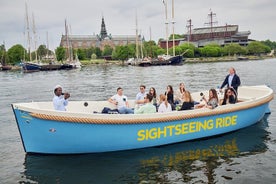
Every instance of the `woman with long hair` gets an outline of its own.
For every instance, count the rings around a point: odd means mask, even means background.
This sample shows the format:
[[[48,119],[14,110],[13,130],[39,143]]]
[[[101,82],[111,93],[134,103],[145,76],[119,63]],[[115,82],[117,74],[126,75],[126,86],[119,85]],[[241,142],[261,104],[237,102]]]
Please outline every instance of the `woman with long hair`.
[[[235,92],[233,88],[227,88],[226,90],[225,88],[224,97],[222,101],[221,105],[231,104],[235,104],[236,102]]]
[[[183,102],[183,98],[182,98],[184,93],[186,90],[185,91],[185,86],[183,82],[182,81],[179,85],[179,87],[176,92],[175,97],[175,101],[178,105],[179,104]]]
[[[185,91],[183,94],[183,103],[180,110],[190,110],[194,108],[194,102],[189,91]]]
[[[166,95],[162,94],[160,94],[160,104],[158,108],[158,111],[159,113],[170,112],[172,111],[172,108],[170,103],[168,103]]]
[[[212,88],[212,89],[209,90],[209,97],[207,102],[207,100],[204,95],[202,98],[205,102],[205,104],[199,104],[194,107],[199,108],[206,107],[212,109],[216,108],[218,105],[218,97],[217,92],[216,90]]]

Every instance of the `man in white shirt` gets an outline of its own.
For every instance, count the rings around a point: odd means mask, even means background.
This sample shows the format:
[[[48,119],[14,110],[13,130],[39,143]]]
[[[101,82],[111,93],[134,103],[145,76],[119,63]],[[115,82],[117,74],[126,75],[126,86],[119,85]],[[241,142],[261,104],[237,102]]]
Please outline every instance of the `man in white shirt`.
[[[117,90],[117,94],[113,95],[112,97],[107,100],[111,103],[112,103],[117,106],[117,108],[120,114],[133,114],[134,112],[134,110],[130,108],[129,109],[129,104],[126,96],[124,95],[123,94],[123,89],[120,87],[118,87]]]
[[[55,94],[53,98],[53,103],[55,111],[56,110],[62,111],[66,111],[66,107],[68,104],[68,99],[70,96],[70,94],[68,93],[62,93],[62,87],[60,85],[56,85],[58,86],[55,86],[54,90],[54,94]]]
[[[135,102],[138,106],[139,107],[145,104],[146,91],[145,93],[146,86],[144,85],[140,85],[140,92],[137,93],[136,97],[136,101]]]

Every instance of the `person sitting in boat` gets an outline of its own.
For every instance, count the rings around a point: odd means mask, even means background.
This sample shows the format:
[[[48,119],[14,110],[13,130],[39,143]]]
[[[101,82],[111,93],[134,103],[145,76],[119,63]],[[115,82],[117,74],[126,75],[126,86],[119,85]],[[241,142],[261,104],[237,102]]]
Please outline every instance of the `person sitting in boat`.
[[[146,91],[145,93],[146,86],[144,85],[140,85],[140,92],[137,93],[135,102],[137,105],[139,107],[145,104]]]
[[[115,105],[116,105],[117,108],[119,113],[122,114],[132,114],[134,113],[133,109],[130,108],[129,105],[128,101],[127,96],[123,95],[123,89],[120,87],[118,87],[117,90],[117,94],[113,95],[112,97],[108,99],[109,102]]]
[[[168,102],[171,104],[173,110],[175,110],[174,98],[174,94],[173,87],[170,85],[167,86],[167,92],[166,90],[165,94],[167,97]]]
[[[159,113],[170,112],[172,111],[172,107],[171,107],[170,103],[168,103],[166,95],[162,94],[160,94],[160,104],[158,108],[158,111]]]
[[[145,101],[145,105],[142,106],[137,109],[134,110],[134,113],[137,114],[143,114],[156,113],[156,108],[152,103],[153,96],[149,94],[146,94],[146,96],[144,100]]]
[[[221,103],[221,105],[231,104],[235,104],[236,103],[236,99],[234,89],[232,88],[227,88],[224,93],[224,97]]]
[[[153,87],[152,86],[149,90],[149,94],[153,96],[152,103],[155,107],[156,105],[156,109],[157,107],[158,102],[157,104],[158,101],[156,91],[157,90]]]
[[[209,90],[209,95],[208,102],[206,99],[204,95],[203,94],[202,100],[204,101],[203,105],[202,103],[196,105],[195,108],[199,108],[206,107],[210,109],[213,109],[217,107],[218,105],[218,97],[217,92],[216,90],[212,88],[212,89]]]
[[[174,101],[175,101],[176,104],[181,104],[183,101],[183,95],[185,91],[185,86],[183,82],[182,81],[179,85],[179,87],[176,92]]]
[[[68,99],[70,96],[70,94],[68,93],[62,93],[62,87],[60,85],[56,85],[58,86],[55,86],[54,91],[54,96],[53,101],[54,109],[57,110],[62,111],[66,111],[66,107],[68,104]]]
[[[190,110],[194,109],[194,102],[189,91],[184,91],[183,96],[183,102],[180,110]]]

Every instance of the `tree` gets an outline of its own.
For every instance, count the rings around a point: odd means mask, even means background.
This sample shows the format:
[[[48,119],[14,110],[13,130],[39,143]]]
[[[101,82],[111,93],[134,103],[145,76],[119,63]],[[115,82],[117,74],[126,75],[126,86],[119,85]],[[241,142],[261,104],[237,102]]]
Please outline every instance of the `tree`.
[[[129,59],[129,50],[128,46],[116,46],[114,52],[113,50],[112,57],[113,59],[126,60],[128,57]]]
[[[105,45],[104,48],[103,52],[102,53],[103,56],[108,56],[112,55],[113,48],[109,45]]]
[[[47,48],[46,49],[46,45],[40,45],[37,50],[37,54],[38,58],[40,58],[44,57],[48,54],[50,54]]]
[[[256,41],[252,42],[250,42],[247,47],[249,54],[252,54],[259,55],[263,53],[267,53],[270,52],[271,49],[267,46],[260,42]]]
[[[180,45],[181,51],[181,55],[182,53],[184,57],[188,57],[191,58],[195,56],[195,52],[196,48],[193,44],[185,43]]]
[[[8,59],[10,64],[15,64],[25,59],[27,58],[24,58],[23,59],[24,53],[26,53],[26,51],[22,45],[18,44],[13,46],[7,51]],[[26,55],[24,56],[26,57]]]
[[[270,47],[270,49],[276,49],[276,43],[274,40],[273,42],[269,40],[264,40],[266,41],[261,41],[261,43],[263,43],[265,45]]]
[[[224,54],[227,55],[231,56],[232,55],[241,54],[243,55],[247,53],[247,51],[245,47],[243,47],[236,43],[233,43],[226,45],[223,49]]]
[[[56,55],[58,61],[64,61],[66,56],[66,49],[63,47],[57,47],[55,51]]]
[[[210,57],[216,57],[221,56],[222,52],[221,51],[221,47],[219,45],[215,44],[209,44],[207,45],[202,48],[200,48],[200,52],[201,56]]]
[[[96,47],[95,50],[95,54],[96,54],[98,58],[102,56],[102,50],[101,52],[100,48]]]

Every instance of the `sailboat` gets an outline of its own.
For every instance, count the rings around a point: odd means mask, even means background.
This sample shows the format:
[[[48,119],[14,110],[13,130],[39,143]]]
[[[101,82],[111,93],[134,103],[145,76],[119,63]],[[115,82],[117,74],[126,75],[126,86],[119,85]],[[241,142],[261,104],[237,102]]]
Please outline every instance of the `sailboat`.
[[[162,55],[160,55],[156,58],[150,59],[149,61],[140,63],[139,66],[146,66],[165,65],[181,65],[185,59],[183,57],[184,53],[180,55],[175,55],[175,50],[174,31],[174,23],[175,25],[174,16],[174,0],[172,0],[172,22],[173,48],[173,55],[169,55],[168,50],[168,17],[167,4],[167,0],[163,0],[163,2],[165,6],[165,12],[166,22],[165,20],[166,28],[166,54]]]
[[[30,35],[30,29],[29,20],[27,4],[25,3],[26,22],[27,36],[28,48],[28,52],[30,59],[30,61],[28,62],[24,61],[21,63],[23,71],[26,72],[31,72],[40,71],[41,67],[41,65],[37,63],[31,62],[32,57],[31,55],[30,44],[31,46]]]
[[[59,69],[72,69],[81,68],[81,64],[76,53],[75,58],[74,60],[73,57],[73,49],[69,39],[68,26],[66,20],[65,21],[65,30],[66,42],[66,46],[67,60],[65,64],[62,64],[61,68]]]

